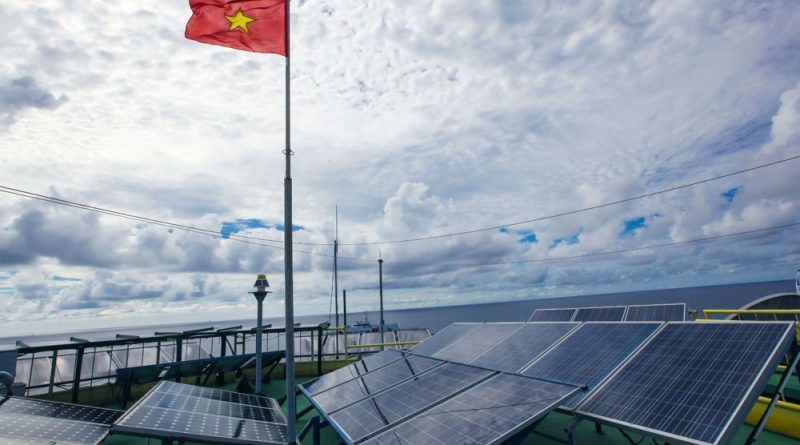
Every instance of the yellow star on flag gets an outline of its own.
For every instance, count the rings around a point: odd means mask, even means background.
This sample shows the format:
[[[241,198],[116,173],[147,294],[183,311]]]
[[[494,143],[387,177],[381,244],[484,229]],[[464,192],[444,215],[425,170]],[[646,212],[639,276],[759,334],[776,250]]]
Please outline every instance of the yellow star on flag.
[[[255,21],[253,18],[247,16],[242,13],[241,9],[239,9],[235,16],[225,16],[230,23],[229,31],[232,31],[238,28],[249,34],[249,31],[247,27],[248,23]]]

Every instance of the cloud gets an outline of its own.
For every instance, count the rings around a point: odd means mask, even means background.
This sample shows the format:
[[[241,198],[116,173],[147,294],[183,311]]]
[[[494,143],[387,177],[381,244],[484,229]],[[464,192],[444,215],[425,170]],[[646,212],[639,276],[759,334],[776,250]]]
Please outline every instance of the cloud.
[[[19,78],[7,79],[0,78],[0,128],[7,127],[15,122],[18,114],[29,108],[45,110],[51,110],[55,109],[68,99],[63,94],[57,98],[50,92],[40,87],[32,76],[24,76]]]

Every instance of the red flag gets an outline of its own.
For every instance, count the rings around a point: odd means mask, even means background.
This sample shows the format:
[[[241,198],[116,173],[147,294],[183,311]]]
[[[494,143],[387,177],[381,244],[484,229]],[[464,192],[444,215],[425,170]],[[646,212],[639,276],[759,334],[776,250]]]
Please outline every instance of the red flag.
[[[186,26],[185,37],[199,42],[229,47],[242,50],[264,53],[273,53],[287,56],[286,21],[285,0],[188,0],[193,13]]]

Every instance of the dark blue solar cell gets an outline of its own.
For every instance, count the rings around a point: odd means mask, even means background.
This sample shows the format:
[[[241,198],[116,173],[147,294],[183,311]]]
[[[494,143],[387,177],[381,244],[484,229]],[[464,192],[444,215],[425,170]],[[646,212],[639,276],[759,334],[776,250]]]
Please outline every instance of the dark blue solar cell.
[[[525,375],[580,385],[587,385],[590,391],[605,378],[654,332],[660,327],[662,323],[597,322],[583,324],[522,372]],[[564,406],[573,407],[584,395],[579,394],[568,401]]]
[[[396,386],[384,392],[344,408],[331,414],[330,419],[353,440],[357,440],[399,421],[465,388],[490,375],[491,371],[464,365],[449,363]]]
[[[506,439],[545,415],[557,406],[566,397],[574,393],[579,388],[508,374],[499,374],[432,408],[365,442],[369,444],[475,444],[498,443]]]
[[[499,342],[469,363],[476,365],[507,372],[517,372],[550,347],[579,324],[568,322],[538,322],[534,323],[528,323],[512,334]]]
[[[14,439],[27,443],[41,442],[42,441],[81,445],[93,445],[100,442],[109,432],[111,423],[121,415],[122,411],[113,410],[40,400],[12,397],[4,401],[0,407],[0,442],[5,443]]]
[[[472,331],[457,340],[434,355],[435,358],[451,361],[466,363],[500,340],[506,337],[511,333],[521,327],[523,323],[487,323]]]
[[[686,311],[684,302],[674,304],[635,305],[628,306],[625,319],[627,321],[685,321]]]
[[[575,314],[576,309],[536,309],[529,319],[529,321],[571,321]]]
[[[483,325],[482,323],[454,323],[436,333],[424,341],[416,345],[408,350],[414,353],[421,355],[431,356],[453,343],[471,331]]]
[[[374,370],[400,359],[406,355],[401,352],[394,350],[387,350],[368,357],[361,361],[346,366],[333,371],[303,385],[303,386],[309,394],[316,394],[330,388]]]
[[[389,387],[443,363],[442,361],[420,356],[410,356],[400,360],[330,389],[313,395],[313,399],[319,408],[326,412],[330,412]]]
[[[662,330],[605,384],[579,406],[577,411],[582,415],[657,436],[667,435],[707,444],[726,443],[741,423],[793,339],[796,332],[792,323],[722,322],[718,323],[670,323]]]
[[[589,321],[623,321],[626,309],[626,306],[611,306],[607,307],[603,307],[581,308],[577,309],[575,316],[572,321],[580,321],[584,322]]]

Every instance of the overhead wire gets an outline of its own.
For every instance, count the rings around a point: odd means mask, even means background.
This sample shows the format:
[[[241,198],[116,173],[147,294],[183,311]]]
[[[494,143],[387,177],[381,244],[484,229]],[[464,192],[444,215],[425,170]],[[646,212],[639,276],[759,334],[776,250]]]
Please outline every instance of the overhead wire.
[[[725,174],[700,180],[610,202],[549,215],[536,217],[524,220],[475,229],[427,236],[395,240],[348,243],[337,243],[341,246],[363,246],[387,244],[397,244],[431,240],[477,233],[537,222],[586,212],[650,197],[722,179],[795,160],[800,159],[800,154],[783,159],[743,169]],[[119,217],[171,228],[216,236],[221,234],[216,230],[200,228],[113,210],[31,192],[6,186],[0,185],[0,191],[11,194],[61,205],[73,207],[107,215]],[[234,234],[229,234],[220,238],[266,242],[279,244],[284,242],[280,240]],[[334,243],[317,243],[293,241],[293,245],[322,246],[332,246]]]

